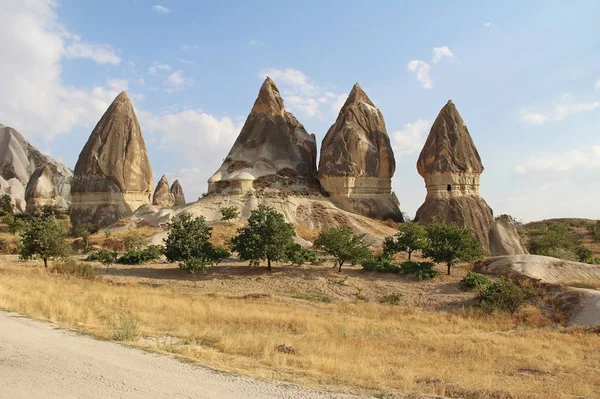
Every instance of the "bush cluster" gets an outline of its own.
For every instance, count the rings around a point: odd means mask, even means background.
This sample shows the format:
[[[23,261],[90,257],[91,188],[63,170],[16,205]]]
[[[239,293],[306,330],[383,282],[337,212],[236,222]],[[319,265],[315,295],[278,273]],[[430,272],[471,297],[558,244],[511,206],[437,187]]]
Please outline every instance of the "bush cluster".
[[[476,289],[478,290],[485,287],[491,283],[491,280],[487,276],[477,273],[471,272],[469,271],[465,277],[461,281],[461,287],[466,290]]]
[[[124,254],[117,259],[116,263],[130,265],[135,265],[144,263],[150,261],[159,259],[162,254],[163,250],[161,246],[157,245],[151,245],[147,247],[137,251],[129,251]]]
[[[373,271],[383,273],[400,273],[400,267],[394,265],[388,257],[382,255],[375,257],[365,261],[363,261],[362,266],[365,271]]]
[[[288,247],[285,258],[286,257],[288,261],[290,261],[292,265],[299,265],[315,263],[317,259],[317,255],[315,251],[311,249],[306,249],[302,248],[300,244],[294,243]]]
[[[438,276],[440,272],[434,269],[435,264],[431,262],[424,262],[404,261],[400,266],[400,270],[405,274],[412,274],[416,275],[419,280],[423,280],[432,279]]]
[[[527,296],[525,290],[506,278],[500,278],[502,279],[490,283],[481,289],[478,298],[479,305],[483,310],[488,312],[499,311],[507,311],[513,314],[527,302]]]

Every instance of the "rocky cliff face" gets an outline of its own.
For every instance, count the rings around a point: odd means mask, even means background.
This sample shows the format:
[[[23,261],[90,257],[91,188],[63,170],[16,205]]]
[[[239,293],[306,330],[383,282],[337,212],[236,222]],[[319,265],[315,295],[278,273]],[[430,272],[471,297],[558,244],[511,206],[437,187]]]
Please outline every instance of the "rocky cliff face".
[[[269,187],[274,188],[287,186],[308,187],[316,185],[316,143],[315,136],[307,133],[303,125],[290,113],[285,111],[283,101],[275,84],[270,78],[266,78],[252,109],[236,141],[219,170],[209,180],[208,193],[244,194],[259,188]]]
[[[479,177],[484,169],[479,155],[466,126],[452,101],[448,101],[436,118],[417,163],[418,172],[424,178],[427,189],[427,196],[424,203],[419,209],[414,220],[426,225],[435,221],[443,223],[452,223],[470,229],[486,251],[490,251],[489,234],[493,219],[493,212],[479,193]]]
[[[177,206],[182,206],[186,205],[186,202],[184,192],[182,187],[178,179],[176,179],[170,188],[170,193],[173,195],[174,199],[174,205]]]
[[[352,89],[334,124],[329,129],[322,143],[318,175],[322,188],[329,194],[331,199],[336,205],[345,210],[371,217],[382,218],[402,219],[397,198],[391,191],[391,179],[395,171],[395,159],[382,114],[374,105],[357,82]]]
[[[118,95],[97,124],[82,151],[75,168],[72,190],[72,198],[71,219],[74,224],[85,223],[93,223],[101,227],[109,225],[121,218],[129,216],[140,206],[150,203],[153,181],[151,168],[141,130],[131,102],[125,91]]]
[[[168,181],[165,175],[163,175],[158,183],[154,192],[153,199],[153,205],[164,207],[174,206],[175,202],[175,196],[170,192]]]
[[[21,134],[14,129],[0,124],[0,195],[7,194],[11,195],[18,211],[25,211],[26,205],[25,195],[27,186],[32,176],[37,169],[47,166],[50,172],[44,175],[50,179],[56,193],[54,202],[48,204],[57,206],[65,209],[69,207],[71,200],[71,185],[73,173],[69,168],[50,157],[43,154],[25,140]]]

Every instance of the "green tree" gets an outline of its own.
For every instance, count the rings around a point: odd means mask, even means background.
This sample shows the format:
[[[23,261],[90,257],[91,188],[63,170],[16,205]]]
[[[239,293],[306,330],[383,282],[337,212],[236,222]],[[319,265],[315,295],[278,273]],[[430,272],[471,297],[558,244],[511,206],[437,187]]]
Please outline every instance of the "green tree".
[[[415,222],[406,222],[398,225],[398,232],[394,236],[386,237],[384,241],[384,254],[392,255],[398,252],[408,252],[408,260],[411,260],[411,253],[416,250],[421,250],[425,248],[428,242],[427,237],[427,232],[423,226]]]
[[[448,276],[451,274],[451,268],[455,262],[460,261],[470,262],[483,258],[484,252],[480,244],[469,230],[455,225],[434,223],[426,227],[427,235],[429,243],[423,250],[423,255],[434,260],[437,263],[446,263]]]
[[[20,258],[25,260],[38,258],[44,260],[44,265],[47,269],[49,259],[53,259],[65,257],[68,253],[68,247],[65,242],[66,234],[65,230],[54,218],[50,217],[46,218],[42,217],[37,217],[27,221],[21,235]]]
[[[223,221],[228,221],[239,218],[239,213],[240,213],[238,208],[234,206],[229,206],[231,207],[224,207],[220,209],[221,216]]]
[[[105,250],[104,249],[99,251],[94,255],[96,255],[96,259],[104,266],[105,266],[105,273],[108,273],[109,267],[116,261],[117,257],[117,251],[113,251]]]
[[[180,268],[188,271],[192,275],[194,282],[194,286],[198,285],[197,284],[197,274],[200,272],[204,273],[208,270],[209,264],[209,260],[206,258],[193,258],[189,258],[180,263],[179,266]]]
[[[286,252],[288,247],[293,244],[294,232],[293,225],[285,222],[284,216],[271,207],[264,205],[260,205],[257,209],[253,210],[248,220],[248,225],[237,230],[237,234],[232,240],[232,246],[234,251],[238,252],[241,259],[257,262],[261,260],[267,260],[267,269],[272,271],[271,262],[286,259]]]
[[[165,245],[163,252],[169,262],[182,262],[194,258],[205,260],[207,264],[210,264],[210,256],[213,248],[209,241],[212,233],[212,228],[208,227],[203,216],[193,218],[190,214],[185,213],[175,217],[170,225],[168,236],[164,241]]]
[[[5,194],[0,197],[0,217],[9,216],[15,215],[14,214],[14,207],[13,205],[11,196],[9,194]]]
[[[573,229],[566,223],[557,223],[555,224],[549,224],[528,232],[529,238],[528,247],[530,254],[558,257],[575,257],[575,252],[576,242],[569,234]]]
[[[338,271],[341,272],[342,265],[346,262],[357,263],[370,257],[371,253],[369,244],[365,240],[366,234],[356,235],[348,227],[341,227],[339,228],[330,228],[321,232],[314,243],[315,247],[334,257],[338,267]]]

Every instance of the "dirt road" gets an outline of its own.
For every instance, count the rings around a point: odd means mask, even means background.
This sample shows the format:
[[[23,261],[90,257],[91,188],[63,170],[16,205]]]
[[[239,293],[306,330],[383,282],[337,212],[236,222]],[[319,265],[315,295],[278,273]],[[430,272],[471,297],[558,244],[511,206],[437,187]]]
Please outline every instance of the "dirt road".
[[[113,343],[100,341],[58,328],[48,323],[39,322],[0,311],[0,398],[141,398],[145,399],[158,398],[315,398],[352,398],[347,396],[305,389],[289,384],[262,381],[223,374],[204,368],[181,362],[173,358],[144,352]]]

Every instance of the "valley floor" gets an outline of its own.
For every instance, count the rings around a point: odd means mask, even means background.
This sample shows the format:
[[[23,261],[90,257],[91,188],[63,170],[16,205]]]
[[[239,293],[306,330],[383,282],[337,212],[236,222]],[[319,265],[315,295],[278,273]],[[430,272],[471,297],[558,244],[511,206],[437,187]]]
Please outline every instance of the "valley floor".
[[[110,267],[107,274],[98,264],[99,279],[92,281],[49,274],[37,263],[21,263],[13,256],[5,256],[0,261],[0,308],[44,320],[103,339],[118,340],[135,347],[170,353],[220,370],[267,380],[290,382],[334,391],[390,398],[415,394],[437,394],[455,398],[543,398],[600,397],[600,334],[591,329],[558,327],[534,308],[525,308],[513,317],[505,314],[484,315],[472,306],[475,294],[461,291],[458,282],[466,272],[466,268],[456,268],[453,276],[441,276],[431,281],[421,282],[409,277],[364,272],[358,267],[348,267],[339,274],[328,265],[295,267],[278,265],[272,273],[240,263],[228,263],[218,266],[199,278],[197,285],[175,265],[163,264]]]

